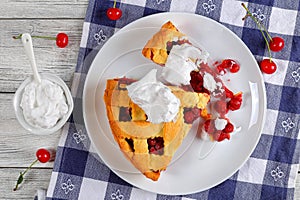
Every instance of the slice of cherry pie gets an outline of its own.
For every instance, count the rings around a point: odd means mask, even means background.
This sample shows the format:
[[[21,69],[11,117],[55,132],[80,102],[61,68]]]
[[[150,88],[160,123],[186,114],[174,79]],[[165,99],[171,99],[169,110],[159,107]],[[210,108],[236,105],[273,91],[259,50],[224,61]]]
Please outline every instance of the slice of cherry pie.
[[[157,33],[153,35],[153,37],[147,42],[142,51],[142,54],[147,58],[160,65],[164,65],[166,63],[169,52],[171,49],[173,45],[180,45],[186,43],[190,43],[187,38],[185,34],[181,33],[174,25],[171,21],[169,21],[165,23]]]
[[[142,173],[147,177],[155,181],[160,177],[160,172],[166,169],[176,151],[191,128],[193,122],[200,116],[204,117],[207,113],[205,108],[211,97],[205,93],[198,93],[186,90],[182,88],[174,86],[168,86],[172,92],[181,102],[179,111],[176,117],[176,121],[167,122],[156,124],[147,121],[147,116],[141,108],[132,102],[128,94],[126,87],[135,81],[127,78],[122,78],[120,79],[113,79],[107,80],[106,89],[104,95],[104,99],[106,106],[107,114],[112,133],[121,150],[128,160]]]
[[[147,58],[151,60],[155,63],[163,66],[167,61],[168,56],[171,50],[174,45],[182,45],[186,43],[191,45],[191,43],[188,39],[186,35],[179,31],[171,21],[169,21],[162,25],[162,26],[158,32],[153,35],[151,39],[147,42],[142,51],[142,54]]]

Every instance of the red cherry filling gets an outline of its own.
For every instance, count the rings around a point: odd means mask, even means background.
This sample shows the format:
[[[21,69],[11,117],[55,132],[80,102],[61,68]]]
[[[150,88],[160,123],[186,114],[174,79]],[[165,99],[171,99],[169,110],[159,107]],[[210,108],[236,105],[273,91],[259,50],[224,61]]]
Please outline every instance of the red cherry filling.
[[[229,121],[223,130],[223,132],[228,133],[229,133],[233,132],[234,128],[233,123],[232,125]]]
[[[114,79],[118,81],[118,89],[121,90],[126,90],[126,87],[122,87],[120,86],[121,84],[125,85],[129,85],[134,82],[136,82],[136,80],[127,78],[123,77],[125,78]]]
[[[133,139],[129,138],[125,138],[125,140],[128,144],[132,152],[134,152],[135,151],[134,146],[134,144]]]
[[[239,109],[241,105],[241,101],[239,101],[235,99],[231,99],[228,103],[228,109],[233,110],[231,111],[238,110]]]
[[[241,92],[236,94],[235,94],[227,104],[229,110],[235,111],[236,110],[240,109],[242,102],[242,94]]]
[[[232,98],[234,95],[234,93],[225,86],[222,88],[224,88],[226,96],[226,98]]]
[[[221,64],[217,66],[217,69],[219,73],[226,73],[226,69],[230,69],[228,70],[232,73],[235,73],[239,71],[240,67],[240,65],[234,60],[230,59],[226,59],[224,60],[223,60]]]
[[[131,116],[131,108],[125,107],[120,107],[119,117],[119,121],[123,121],[125,122],[127,121],[131,121],[132,117]]]
[[[164,151],[163,152],[164,142],[162,137],[156,137],[154,138],[149,138],[147,139],[148,149],[150,154],[163,155]]]
[[[209,94],[209,91],[203,87],[203,79],[202,75],[198,72],[196,71],[192,71],[190,74],[191,77],[190,84],[195,92],[201,93],[205,93]]]
[[[184,113],[184,119],[185,123],[190,124],[192,124],[194,120],[194,115],[192,111],[188,111]]]
[[[230,140],[230,133],[232,133],[234,129],[234,127],[229,121],[223,130],[217,130],[215,127],[215,120],[206,120],[203,126],[204,126],[204,130],[212,137],[214,141],[216,141],[220,142],[226,139]]]
[[[192,124],[200,115],[201,110],[196,107],[192,108],[184,108],[183,115],[184,113],[184,122],[188,124]]]
[[[216,129],[215,128],[214,124],[214,120],[206,120],[204,124],[204,128],[206,132],[210,134],[214,133]]]
[[[230,134],[228,133],[224,133],[226,132],[221,131],[219,135],[218,133],[218,138],[215,139],[219,142],[220,142],[226,139],[230,140],[228,139],[230,139]]]
[[[220,115],[221,116],[223,116],[228,113],[228,111],[227,102],[222,100],[218,100],[220,101],[216,101],[214,104],[214,107],[217,113],[218,112]]]

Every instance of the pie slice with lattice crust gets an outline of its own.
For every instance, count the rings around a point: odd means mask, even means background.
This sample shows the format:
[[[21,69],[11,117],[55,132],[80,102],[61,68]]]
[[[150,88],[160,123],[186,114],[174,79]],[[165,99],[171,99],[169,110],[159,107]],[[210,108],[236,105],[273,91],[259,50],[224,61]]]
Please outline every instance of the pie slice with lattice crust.
[[[121,150],[128,160],[142,173],[147,177],[155,181],[160,177],[160,172],[166,169],[176,151],[191,128],[194,120],[201,116],[205,118],[207,114],[206,110],[206,106],[211,97],[205,93],[197,93],[175,86],[168,86],[172,92],[181,102],[179,111],[176,117],[176,121],[167,122],[156,124],[147,121],[147,116],[141,108],[132,102],[127,92],[126,86],[135,81],[127,78],[123,78],[121,79],[113,79],[107,80],[106,89],[104,95],[108,119],[113,135]]]
[[[171,21],[169,21],[162,25],[162,26],[159,31],[152,36],[152,37],[146,44],[142,50],[142,54],[147,58],[151,60],[155,63],[163,66],[166,62],[168,57],[169,52],[172,48],[173,45],[181,45],[185,43],[191,44],[186,35],[180,32]]]

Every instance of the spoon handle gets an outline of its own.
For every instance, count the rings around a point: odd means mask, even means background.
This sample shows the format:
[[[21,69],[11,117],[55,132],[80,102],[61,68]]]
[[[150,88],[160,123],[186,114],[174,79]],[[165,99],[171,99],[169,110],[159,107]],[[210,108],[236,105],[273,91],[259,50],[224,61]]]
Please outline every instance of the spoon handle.
[[[36,64],[33,50],[32,39],[30,34],[29,33],[26,33],[22,34],[22,41],[25,51],[25,52],[28,57],[33,71],[34,79],[37,83],[41,83],[41,79],[39,73],[38,73]]]

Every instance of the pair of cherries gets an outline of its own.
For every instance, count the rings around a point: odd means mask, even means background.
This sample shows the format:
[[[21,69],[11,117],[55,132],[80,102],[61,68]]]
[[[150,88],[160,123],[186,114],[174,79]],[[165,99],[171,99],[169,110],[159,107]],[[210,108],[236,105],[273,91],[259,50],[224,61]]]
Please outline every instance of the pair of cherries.
[[[277,68],[276,64],[270,59],[272,58],[267,58],[269,59],[263,59],[260,63],[260,67],[263,72],[267,74],[271,74],[275,72]],[[282,50],[284,47],[284,40],[280,37],[273,37],[271,41],[270,39],[269,46],[270,50],[274,52],[278,52]]]
[[[284,47],[284,40],[280,37],[271,37],[270,35],[264,26],[258,21],[256,17],[254,17],[252,13],[249,10],[244,3],[241,4],[247,12],[246,16],[242,19],[245,20],[248,16],[252,18],[259,28],[262,34],[267,46],[269,54],[269,58],[265,59],[263,59],[260,63],[260,67],[261,71],[267,74],[272,74],[276,71],[277,67],[274,61],[272,61],[271,52],[271,51],[276,52],[277,52],[281,51]],[[270,41],[267,40],[269,39]]]

